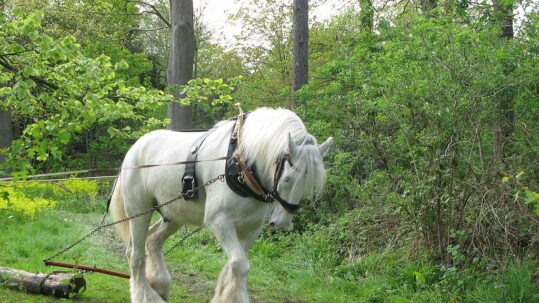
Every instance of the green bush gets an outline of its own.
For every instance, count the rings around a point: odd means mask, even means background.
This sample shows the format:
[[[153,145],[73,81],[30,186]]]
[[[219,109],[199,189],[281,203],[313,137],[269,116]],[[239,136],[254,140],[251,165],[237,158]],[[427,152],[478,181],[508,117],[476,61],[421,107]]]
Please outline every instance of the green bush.
[[[96,181],[88,180],[69,180],[58,182],[35,182],[6,184],[0,187],[1,191],[6,193],[3,198],[0,198],[0,209],[4,209],[11,212],[19,213],[26,216],[34,217],[38,212],[54,208],[82,213],[93,212],[100,212],[104,211],[104,202],[98,200],[98,185]]]
[[[322,197],[329,204],[309,206],[320,211],[308,211],[313,221],[328,222],[327,213],[342,214],[355,208],[367,209],[369,216],[364,218],[361,211],[351,213],[367,231],[356,228],[355,236],[365,237],[365,233],[376,234],[378,244],[388,242],[394,234],[375,231],[375,226],[401,232],[401,239],[414,241],[428,250],[438,263],[462,266],[478,258],[493,259],[505,264],[515,255],[524,256],[531,239],[530,227],[537,228],[539,222],[527,206],[515,200],[513,193],[502,185],[501,176],[522,170],[529,176],[530,186],[536,187],[539,182],[536,161],[539,130],[530,110],[536,118],[539,99],[536,88],[539,73],[536,51],[529,48],[538,39],[535,31],[530,32],[528,41],[515,39],[511,41],[500,39],[497,28],[479,25],[471,26],[457,22],[451,16],[432,18],[414,17],[396,21],[393,25],[381,22],[378,34],[359,34],[342,37],[345,41],[328,62],[317,71],[312,82],[300,92],[301,106],[300,112],[311,130],[319,137],[335,136],[335,145],[329,158],[328,187]],[[504,121],[497,104],[501,97],[511,100],[516,119],[509,143],[503,147],[504,157],[502,161],[497,159],[492,129],[494,121]],[[346,244],[361,252],[362,240]]]

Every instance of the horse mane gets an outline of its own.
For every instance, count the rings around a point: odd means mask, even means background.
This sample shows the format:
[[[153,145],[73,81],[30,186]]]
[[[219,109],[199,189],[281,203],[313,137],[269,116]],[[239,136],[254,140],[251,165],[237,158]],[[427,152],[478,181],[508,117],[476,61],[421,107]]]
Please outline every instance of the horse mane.
[[[249,114],[241,130],[239,144],[239,151],[245,160],[247,165],[251,167],[256,163],[256,169],[261,180],[266,186],[272,185],[274,166],[279,157],[289,153],[288,135],[291,135],[292,139],[300,149],[301,158],[294,163],[294,167],[305,168],[306,188],[306,194],[313,196],[319,194],[323,187],[325,178],[325,173],[322,160],[319,151],[316,138],[309,134],[301,119],[293,112],[289,110],[280,108],[276,109],[264,108],[259,108]]]

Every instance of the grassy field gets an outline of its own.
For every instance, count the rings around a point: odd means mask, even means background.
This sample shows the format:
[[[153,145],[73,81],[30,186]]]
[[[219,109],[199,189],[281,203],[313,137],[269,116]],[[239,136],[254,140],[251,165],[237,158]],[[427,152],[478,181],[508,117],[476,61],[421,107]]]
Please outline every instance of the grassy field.
[[[51,268],[43,266],[41,260],[81,236],[99,222],[100,214],[80,214],[63,211],[49,211],[31,219],[9,215],[7,220],[3,218],[0,228],[6,232],[0,233],[0,265],[24,270],[30,272],[50,272]],[[299,264],[294,264],[289,260],[280,260],[271,254],[272,245],[260,240],[250,252],[252,268],[249,279],[251,297],[253,302],[352,302],[356,300],[357,287],[354,283],[343,280],[328,280],[310,273],[309,269]],[[215,280],[225,261],[224,255],[208,233],[204,231],[188,240],[167,257],[167,263],[174,280],[171,296],[171,302],[208,302],[212,295]],[[123,248],[113,232],[109,230],[89,239],[58,260],[73,263],[87,264],[128,273],[127,265],[123,255]],[[74,300],[78,302],[128,302],[128,280],[94,273],[85,275],[88,287],[87,291]],[[69,300],[22,293],[0,288],[0,302],[65,302]],[[175,238],[182,238],[186,231],[182,229]],[[174,239],[167,244],[172,245]]]
[[[42,260],[74,241],[99,224],[102,215],[96,211],[103,207],[97,201],[95,206],[83,205],[88,202],[63,201],[59,203],[56,208],[40,211],[33,217],[7,211],[0,211],[0,262],[0,266],[15,268],[31,272],[49,272],[54,269],[43,265]],[[255,244],[250,252],[252,268],[249,278],[250,295],[253,302],[348,302],[357,301],[357,286],[352,281],[327,279],[311,272],[309,268],[300,262],[296,264],[292,258],[280,258],[276,255],[284,250],[277,242],[260,240]],[[211,235],[205,230],[190,238],[167,257],[167,264],[174,280],[171,295],[171,302],[208,302],[212,295],[216,278],[225,261],[225,257]],[[92,237],[61,257],[54,260],[95,266],[128,273],[127,264],[123,254],[123,247],[112,228]],[[85,293],[74,300],[78,302],[125,302],[129,301],[128,280],[95,273],[85,275],[88,287]],[[0,288],[0,302],[65,302],[69,300],[24,293]],[[167,248],[185,235],[189,230],[182,230],[167,242]]]
[[[318,226],[302,233],[274,234],[265,231],[249,251],[251,267],[248,283],[252,302],[285,302],[290,303],[329,302],[539,302],[539,288],[536,281],[537,263],[533,261],[516,262],[503,271],[467,271],[434,264],[426,257],[408,250],[388,250],[384,252],[367,254],[361,258],[349,260],[340,255],[331,229]],[[56,189],[43,192],[43,188],[29,188],[24,199],[12,194],[11,204],[0,208],[0,266],[16,268],[31,272],[49,273],[52,269],[44,266],[41,261],[76,240],[99,224],[104,208],[104,200],[89,192],[67,195]],[[225,261],[222,251],[209,233],[204,230],[190,238],[165,258],[174,281],[169,302],[208,302],[212,296],[215,281]],[[129,301],[128,280],[95,273],[85,275],[88,290],[73,300],[59,299],[9,290],[0,286],[0,303],[6,302],[125,302]],[[94,266],[128,273],[123,247],[111,228],[93,236],[56,260]],[[28,199],[36,196],[48,198],[52,203],[40,202],[41,210],[33,210]],[[181,230],[165,244],[167,248],[191,230]],[[25,211],[15,211],[18,202],[25,203]]]

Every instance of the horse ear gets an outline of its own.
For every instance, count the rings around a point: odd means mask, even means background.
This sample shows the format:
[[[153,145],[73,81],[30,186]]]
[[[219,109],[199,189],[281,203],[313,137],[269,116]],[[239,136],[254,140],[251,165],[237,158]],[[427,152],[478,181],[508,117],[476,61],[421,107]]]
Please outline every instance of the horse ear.
[[[297,157],[295,156],[299,153],[299,149],[298,147],[293,140],[290,133],[288,133],[288,137],[289,153],[292,158]]]
[[[328,151],[330,146],[331,146],[333,139],[332,137],[329,137],[323,144],[319,145],[319,152],[322,157],[325,156]]]

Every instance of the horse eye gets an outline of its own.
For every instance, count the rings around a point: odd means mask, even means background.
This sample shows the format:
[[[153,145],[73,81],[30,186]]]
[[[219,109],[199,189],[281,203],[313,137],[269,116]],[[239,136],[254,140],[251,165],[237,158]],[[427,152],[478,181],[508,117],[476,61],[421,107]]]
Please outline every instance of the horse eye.
[[[288,176],[287,175],[284,179],[284,182],[289,182],[290,181],[290,177]]]

